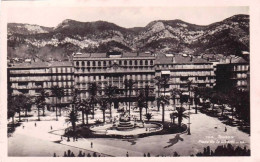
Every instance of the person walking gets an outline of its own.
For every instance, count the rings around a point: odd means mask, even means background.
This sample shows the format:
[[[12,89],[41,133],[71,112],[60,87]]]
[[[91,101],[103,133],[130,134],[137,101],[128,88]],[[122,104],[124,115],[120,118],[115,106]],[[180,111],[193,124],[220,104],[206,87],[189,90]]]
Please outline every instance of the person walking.
[[[225,132],[227,132],[227,128],[225,126]]]
[[[91,148],[93,148],[93,143],[91,141]]]
[[[35,128],[37,126],[36,122],[35,124]]]
[[[127,151],[126,157],[129,157],[129,155]]]

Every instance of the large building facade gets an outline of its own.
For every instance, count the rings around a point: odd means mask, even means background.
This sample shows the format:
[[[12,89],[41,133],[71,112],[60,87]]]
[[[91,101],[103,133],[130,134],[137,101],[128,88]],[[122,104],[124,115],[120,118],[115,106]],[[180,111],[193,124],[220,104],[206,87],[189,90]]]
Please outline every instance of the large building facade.
[[[89,97],[89,87],[90,83],[96,82],[99,87],[98,96],[105,97],[105,88],[109,85],[118,87],[113,104],[114,107],[124,106],[127,101],[135,101],[140,91],[145,89],[148,93],[148,105],[156,106],[156,96],[164,94],[169,96],[172,89],[177,89],[192,96],[193,94],[188,92],[187,82],[191,82],[190,87],[203,87],[228,86],[232,85],[241,89],[245,88],[247,84],[246,82],[249,68],[248,63],[234,60],[232,64],[215,64],[205,59],[186,55],[167,54],[133,53],[108,52],[106,53],[78,53],[74,54],[72,62],[43,62],[20,64],[8,68],[8,92],[10,95],[27,94],[31,96],[35,96],[39,95],[40,89],[43,88],[51,94],[51,87],[57,85],[65,90],[65,96],[61,98],[60,104],[69,105],[72,100],[71,93],[73,88],[78,88],[80,98],[85,99]],[[155,77],[165,77],[170,78],[165,88],[157,86]],[[125,91],[125,80],[134,80],[134,84],[130,91]],[[56,98],[52,94],[47,100],[48,104],[53,105]],[[179,100],[177,97],[175,103],[179,104]]]
[[[71,90],[74,85],[74,68],[70,62],[54,62],[50,63],[46,62],[36,62],[34,63],[26,63],[18,64],[12,67],[9,67],[7,72],[8,76],[8,92],[11,96],[22,94],[29,95],[34,97],[39,95],[42,88],[50,94],[46,101],[48,105],[53,105],[55,102],[55,96],[53,96],[51,92],[51,88],[56,85],[64,89],[64,95],[59,102],[59,104],[68,105],[71,101]]]

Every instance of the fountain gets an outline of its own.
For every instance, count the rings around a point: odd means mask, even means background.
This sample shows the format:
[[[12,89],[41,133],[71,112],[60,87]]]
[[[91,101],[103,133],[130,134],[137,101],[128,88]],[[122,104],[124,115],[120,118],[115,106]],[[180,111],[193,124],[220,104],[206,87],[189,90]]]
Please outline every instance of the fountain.
[[[124,113],[120,114],[119,123],[116,127],[117,130],[126,130],[133,129],[135,127],[134,124],[132,124],[130,116],[126,112],[122,112]]]
[[[134,115],[130,116],[128,112],[127,111],[123,111],[119,116],[115,116],[113,121],[109,123],[106,123],[98,125],[92,126],[90,129],[94,134],[99,135],[105,135],[111,137],[120,137],[124,138],[140,136],[145,136],[152,133],[161,131],[163,128],[162,124],[155,122],[151,122],[137,121],[137,119]]]

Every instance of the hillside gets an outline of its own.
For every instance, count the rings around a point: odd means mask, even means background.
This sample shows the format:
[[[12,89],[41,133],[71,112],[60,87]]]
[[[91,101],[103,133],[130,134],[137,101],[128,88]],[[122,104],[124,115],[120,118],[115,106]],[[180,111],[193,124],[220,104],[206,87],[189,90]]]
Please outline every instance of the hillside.
[[[36,56],[44,59],[52,57],[58,60],[64,60],[71,56],[72,53],[77,51],[86,52],[107,52],[108,50],[127,51],[146,51],[184,53],[200,55],[206,53],[216,54],[221,53],[225,55],[240,55],[242,51],[249,51],[249,15],[235,15],[224,20],[206,26],[202,26],[188,23],[181,20],[158,20],[150,22],[147,26],[143,27],[128,28],[124,28],[112,23],[103,21],[89,22],[82,22],[66,19],[57,26],[52,28],[44,27],[36,25],[12,23],[8,24],[8,57],[27,57],[31,58]]]

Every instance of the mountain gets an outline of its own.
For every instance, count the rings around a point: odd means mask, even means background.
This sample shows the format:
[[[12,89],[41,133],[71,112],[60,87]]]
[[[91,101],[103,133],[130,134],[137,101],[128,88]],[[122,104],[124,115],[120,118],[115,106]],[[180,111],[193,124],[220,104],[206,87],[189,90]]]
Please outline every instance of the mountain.
[[[67,19],[62,22],[57,26],[53,28],[44,27],[36,25],[12,23],[8,24],[8,57],[37,57],[42,59],[51,58],[59,60],[64,60],[71,56],[73,52],[81,51],[82,52],[106,52],[110,50],[125,51],[140,51],[167,52],[178,53],[185,53],[197,55],[208,53],[213,54],[236,55],[240,55],[242,51],[249,51],[249,15],[235,15],[222,21],[203,26],[189,23],[179,20],[159,20],[153,21],[144,27],[125,28],[105,21],[83,22]]]

